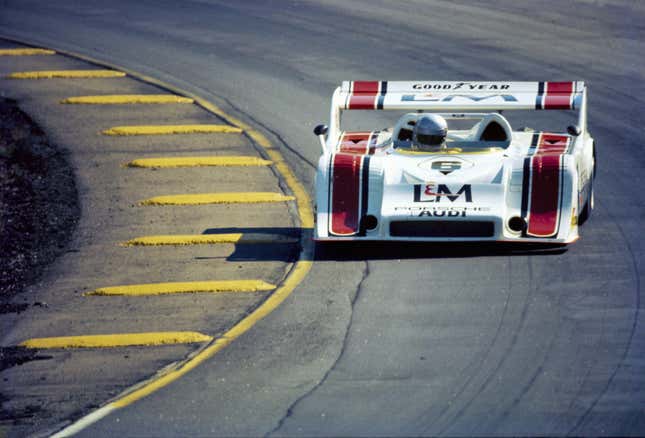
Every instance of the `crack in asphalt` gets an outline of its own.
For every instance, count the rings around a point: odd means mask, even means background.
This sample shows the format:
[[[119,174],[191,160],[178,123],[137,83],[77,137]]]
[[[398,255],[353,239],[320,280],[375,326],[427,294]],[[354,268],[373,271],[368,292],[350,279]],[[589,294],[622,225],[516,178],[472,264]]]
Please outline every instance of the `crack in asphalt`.
[[[274,428],[263,436],[269,437],[271,436],[283,427],[287,419],[291,417],[296,407],[303,401],[309,397],[326,382],[331,373],[336,367],[345,353],[347,347],[349,335],[353,322],[354,317],[355,305],[361,294],[364,282],[370,273],[369,263],[366,259],[365,265],[360,282],[359,282],[354,295],[350,297],[351,312],[348,324],[346,328],[342,346],[337,357],[318,383],[316,384],[309,390],[295,400],[287,409],[285,413]]]
[[[208,89],[184,80],[176,78],[170,73],[163,70],[153,69],[152,72],[145,74],[151,74],[155,77],[160,78],[168,83],[173,84],[183,89],[191,91],[196,95],[204,97],[210,96],[215,99],[206,99],[210,101],[218,101],[225,102],[233,111],[244,116],[245,119],[250,121],[272,135],[281,145],[285,149],[296,156],[305,164],[315,170],[317,169],[317,163],[313,162],[288,143],[281,134],[256,118],[246,111],[242,109],[227,98]],[[132,70],[143,71],[149,71],[138,66]],[[75,47],[74,50],[78,52],[82,52],[81,48]]]
[[[244,115],[244,117],[256,125],[262,127],[262,129],[268,132],[277,139],[280,144],[287,150],[299,158],[303,162],[315,170],[317,169],[317,164],[311,161],[296,149],[288,144],[281,134],[260,121],[259,120],[237,106],[227,98],[207,90],[201,89],[206,93],[210,94],[216,98],[224,102],[236,111]]]

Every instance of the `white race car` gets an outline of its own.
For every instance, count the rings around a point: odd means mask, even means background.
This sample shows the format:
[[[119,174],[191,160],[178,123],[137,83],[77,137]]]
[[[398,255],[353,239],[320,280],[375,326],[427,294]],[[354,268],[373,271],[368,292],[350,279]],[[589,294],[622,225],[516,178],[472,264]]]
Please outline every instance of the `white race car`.
[[[593,206],[593,184],[595,169],[594,142],[587,129],[585,82],[427,82],[345,81],[333,94],[329,127],[320,124],[314,131],[321,141],[323,153],[319,161],[316,178],[316,211],[315,240],[446,241],[507,241],[569,243],[579,238],[578,227],[588,218]],[[564,132],[540,131],[528,129],[514,130],[501,111],[531,110],[531,117],[539,115],[535,110],[566,110],[573,122]],[[341,114],[347,110],[391,110],[399,112],[395,126],[382,130],[345,131],[341,129]],[[415,142],[417,120],[429,114],[436,114],[448,121],[448,133],[439,147],[430,150]]]

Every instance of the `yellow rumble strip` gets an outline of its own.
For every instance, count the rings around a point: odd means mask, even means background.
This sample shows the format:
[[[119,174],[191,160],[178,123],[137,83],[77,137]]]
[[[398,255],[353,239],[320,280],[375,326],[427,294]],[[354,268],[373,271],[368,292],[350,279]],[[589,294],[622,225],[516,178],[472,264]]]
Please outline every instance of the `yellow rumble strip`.
[[[257,157],[245,156],[204,156],[200,157],[174,157],[152,158],[136,159],[126,164],[127,167],[146,168],[166,168],[189,167],[212,166],[268,166],[272,164],[272,161],[262,159]]]
[[[145,206],[151,205],[155,206],[170,205],[194,205],[217,204],[252,203],[265,203],[284,202],[294,200],[293,196],[284,195],[280,193],[268,192],[223,192],[221,193],[187,194],[160,196],[141,201],[139,204]]]
[[[150,333],[110,334],[100,335],[74,336],[60,337],[38,338],[30,339],[21,343],[20,346],[28,348],[39,349],[64,348],[102,348],[136,346],[148,346],[208,342],[212,340],[212,337],[196,332],[152,332]]]
[[[127,75],[122,72],[111,70],[62,70],[60,71],[37,71],[17,72],[9,74],[6,78],[15,79],[39,79],[62,78],[103,78],[124,77]]]
[[[253,234],[231,233],[229,234],[212,234],[190,235],[165,235],[145,236],[132,239],[122,243],[121,246],[147,246],[170,245],[188,245],[211,244],[251,244],[274,243],[296,243],[300,240],[296,237],[272,234]]]
[[[0,56],[21,56],[42,55],[53,55],[57,53],[52,50],[32,48],[17,48],[15,49],[0,49]]]
[[[168,94],[166,95],[109,95],[83,96],[71,97],[61,100],[60,104],[94,104],[99,105],[122,104],[173,104],[177,103],[188,104],[195,102],[190,98]]]
[[[204,293],[253,292],[273,290],[276,286],[260,280],[226,280],[222,281],[208,281],[186,282],[160,283],[128,285],[122,286],[103,287],[84,294],[90,296],[142,296],[187,293]]]
[[[201,124],[195,124],[193,125],[153,125],[131,126],[118,126],[102,131],[103,135],[118,136],[151,135],[186,134],[228,133],[242,133],[241,129],[233,126],[225,125]]]

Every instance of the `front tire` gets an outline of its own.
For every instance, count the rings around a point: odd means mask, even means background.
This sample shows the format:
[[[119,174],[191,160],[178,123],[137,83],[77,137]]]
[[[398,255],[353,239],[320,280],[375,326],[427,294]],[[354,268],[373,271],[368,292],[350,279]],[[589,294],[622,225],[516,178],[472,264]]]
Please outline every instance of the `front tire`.
[[[588,220],[594,207],[595,198],[594,195],[594,184],[596,169],[595,152],[595,148],[594,146],[593,154],[592,171],[592,175],[589,184],[591,185],[586,203],[580,213],[578,219],[578,225],[581,226]]]
[[[590,183],[591,185],[590,194],[578,218],[578,225],[581,226],[589,219],[594,204],[594,200],[593,179]]]

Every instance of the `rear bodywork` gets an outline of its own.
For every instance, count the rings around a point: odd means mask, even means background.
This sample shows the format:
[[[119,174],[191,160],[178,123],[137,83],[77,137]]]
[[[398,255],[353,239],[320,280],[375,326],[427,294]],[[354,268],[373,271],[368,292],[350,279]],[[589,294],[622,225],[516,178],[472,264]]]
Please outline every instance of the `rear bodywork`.
[[[588,214],[593,205],[592,187],[594,162],[593,140],[586,130],[586,90],[583,82],[412,82],[358,81],[344,83],[333,94],[330,126],[323,140],[323,153],[319,161],[316,180],[316,218],[315,239],[320,240],[504,241],[568,243],[578,239],[579,219],[583,210]],[[411,147],[408,141],[410,125],[422,111],[436,112],[451,120],[474,120],[473,128],[465,130],[450,130],[446,148],[438,152],[424,152]],[[577,124],[564,132],[512,131],[501,110],[577,110]],[[375,131],[347,132],[341,129],[341,114],[347,110],[391,110],[408,111],[394,127]]]

